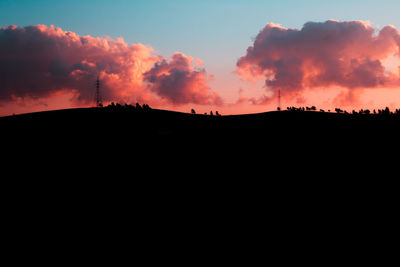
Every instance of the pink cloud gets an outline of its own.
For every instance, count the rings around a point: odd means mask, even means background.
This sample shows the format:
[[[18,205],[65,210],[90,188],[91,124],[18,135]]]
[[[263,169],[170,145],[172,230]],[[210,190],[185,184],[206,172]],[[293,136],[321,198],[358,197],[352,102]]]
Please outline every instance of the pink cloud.
[[[198,65],[202,65],[202,60],[190,58],[181,53],[175,53],[171,62],[161,56],[155,54],[152,47],[138,43],[129,45],[121,38],[116,39],[108,38],[97,38],[89,36],[81,36],[73,32],[63,30],[53,26],[37,25],[20,28],[16,26],[11,26],[0,29],[0,104],[11,102],[15,99],[43,99],[48,98],[58,92],[66,92],[74,94],[73,100],[82,103],[91,103],[94,98],[94,85],[97,75],[100,75],[102,92],[104,101],[145,102],[151,105],[163,104],[204,103],[212,102],[218,99],[208,86],[204,69],[194,69],[191,63],[193,61]],[[153,83],[148,81],[149,73],[155,73],[158,82]],[[160,77],[161,71],[164,76]]]
[[[388,57],[394,55],[399,58],[400,33],[394,26],[387,26],[377,32],[369,23],[358,21],[342,22],[331,20],[322,23],[309,22],[304,25],[302,29],[288,29],[276,24],[267,24],[256,37],[254,44],[247,49],[246,55],[241,57],[237,63],[237,73],[243,78],[250,81],[261,78],[265,79],[265,85],[275,93],[280,89],[282,97],[293,98],[306,89],[336,87],[347,88],[349,96],[344,98],[348,100],[355,95],[354,91],[369,88],[398,87],[400,83],[399,76],[393,72],[389,73],[385,70],[384,62]]]
[[[183,104],[187,103],[204,104],[206,105],[211,104],[222,105],[222,100],[219,95],[212,91],[210,87],[207,84],[207,75],[204,69],[195,70],[194,64],[199,65],[198,61],[181,53],[176,52],[170,61],[164,60],[156,63],[152,69],[144,74],[146,80],[149,84],[149,88],[154,92],[175,104]]]

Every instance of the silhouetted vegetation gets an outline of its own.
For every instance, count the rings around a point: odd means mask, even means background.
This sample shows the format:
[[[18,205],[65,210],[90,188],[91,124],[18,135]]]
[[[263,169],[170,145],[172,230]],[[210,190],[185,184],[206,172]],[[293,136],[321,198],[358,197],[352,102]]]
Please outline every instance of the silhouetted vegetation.
[[[341,114],[357,116],[363,115],[368,116],[383,117],[396,116],[400,117],[400,109],[396,109],[392,111],[387,107],[384,109],[376,109],[372,110],[367,109],[353,110],[349,112],[340,108],[335,108],[335,113]],[[148,104],[141,105],[137,102],[135,105],[129,104],[123,104],[111,102],[109,105],[104,107],[104,109],[123,111],[123,110],[130,111],[148,111],[152,109]],[[287,107],[287,111],[294,112],[317,112],[324,113],[326,112],[331,113],[331,110],[326,111],[323,109],[319,109],[315,106],[307,107],[309,106],[303,107],[297,107],[291,106],[293,107]],[[217,116],[222,116],[218,111],[210,111],[209,113],[205,112],[204,115]],[[197,114],[195,110],[191,108],[191,114]]]
[[[129,104],[125,104],[121,105],[120,103],[115,104],[114,102],[110,102],[112,103],[107,106],[103,108],[105,109],[119,111],[146,111],[151,110],[151,107],[147,104],[139,105],[141,104],[137,103],[134,105]]]
[[[303,107],[299,107],[299,108],[292,106],[294,107],[287,107],[287,109],[288,111],[299,112],[305,111],[305,108]]]
[[[335,112],[339,114],[363,115],[380,116],[387,116],[385,117],[392,116],[400,116],[400,109],[395,109],[397,110],[391,111],[387,106],[385,109],[381,109],[375,110],[375,108],[372,112],[368,109],[361,109],[358,111],[354,110],[350,113],[346,111],[339,108],[335,108]],[[287,111],[295,112],[316,111],[318,109],[314,106],[310,107],[287,107]],[[325,111],[326,110],[320,109],[319,112],[324,113]],[[327,111],[330,112],[330,110]]]

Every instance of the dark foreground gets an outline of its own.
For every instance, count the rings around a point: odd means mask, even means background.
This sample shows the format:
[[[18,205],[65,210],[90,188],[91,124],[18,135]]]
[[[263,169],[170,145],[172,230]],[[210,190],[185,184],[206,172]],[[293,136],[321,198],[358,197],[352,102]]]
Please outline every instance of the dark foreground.
[[[389,115],[359,114],[346,114],[315,112],[286,111],[234,116],[215,116],[190,114],[152,109],[147,110],[121,107],[73,109],[26,114],[0,118],[1,133],[6,145],[24,150],[35,151],[46,151],[56,154],[90,155],[94,157],[101,155],[105,157],[126,157],[146,155],[153,159],[165,155],[169,158],[173,154],[188,159],[201,159],[205,162],[223,161],[225,156],[240,159],[269,157],[270,158],[290,160],[305,158],[329,157],[348,162],[355,155],[361,156],[365,160],[373,159],[384,153],[389,157],[398,153],[400,134],[400,116],[396,114]]]
[[[309,256],[312,242],[313,259],[317,253],[326,263],[338,258],[337,248],[352,254],[363,246],[354,245],[356,241],[375,250],[374,244],[390,244],[371,233],[379,231],[379,236],[391,236],[398,197],[400,118],[391,116],[354,115],[311,112],[281,112],[236,116],[211,116],[187,114],[157,110],[96,109],[91,108],[45,112],[0,118],[0,126],[2,141],[2,179],[5,219],[15,238],[17,233],[36,241],[43,239],[43,233],[49,233],[56,239],[87,252],[87,242],[76,241],[85,237],[97,246],[88,246],[93,249],[110,243],[118,251],[127,251],[134,243],[136,252],[153,260],[156,254],[150,248],[156,244],[166,251],[175,249],[174,242],[182,244],[180,251],[191,259],[203,259],[205,255],[195,255],[192,244],[221,253],[221,243],[226,250],[239,249],[241,253],[246,249],[265,254],[264,242],[268,247],[279,248],[272,252],[282,259],[292,258],[298,262],[306,249]],[[297,253],[291,256],[281,247],[285,243],[295,244]],[[159,256],[164,260],[173,254],[166,253]],[[237,261],[235,254],[227,257]]]
[[[60,110],[17,115],[0,118],[0,126],[3,134],[20,139],[21,142],[36,140],[46,142],[51,140],[60,143],[72,141],[94,143],[99,147],[115,146],[123,142],[127,145],[142,144],[144,140],[149,146],[154,142],[168,143],[170,140],[179,143],[179,140],[192,143],[209,141],[213,143],[223,143],[228,140],[240,145],[257,141],[262,145],[273,146],[277,143],[272,138],[284,144],[293,140],[303,143],[308,141],[312,147],[314,141],[319,140],[325,143],[329,143],[338,141],[345,142],[368,139],[370,143],[379,143],[382,136],[390,140],[399,134],[400,124],[400,114],[387,115],[361,114],[340,114],[336,113],[287,111],[231,116],[221,116],[199,115],[152,109],[144,110],[138,110],[134,108],[91,108]]]

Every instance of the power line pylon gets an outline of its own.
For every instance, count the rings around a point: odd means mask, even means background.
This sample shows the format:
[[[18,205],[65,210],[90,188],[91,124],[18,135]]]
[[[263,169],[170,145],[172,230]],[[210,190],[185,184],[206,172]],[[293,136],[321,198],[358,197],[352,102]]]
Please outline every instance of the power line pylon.
[[[99,77],[98,75],[96,82],[96,94],[95,98],[96,102],[96,107],[101,108],[99,107],[103,107],[102,99],[100,89],[100,82]]]
[[[278,105],[277,110],[280,111],[281,111],[281,92],[279,88],[278,93]]]

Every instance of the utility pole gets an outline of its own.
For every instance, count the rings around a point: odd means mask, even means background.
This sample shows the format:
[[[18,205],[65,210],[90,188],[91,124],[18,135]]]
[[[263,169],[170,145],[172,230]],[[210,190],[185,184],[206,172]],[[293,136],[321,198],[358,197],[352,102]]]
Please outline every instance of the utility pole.
[[[278,106],[277,110],[280,111],[281,111],[281,92],[279,88],[278,93]]]
[[[96,98],[95,96],[96,103],[96,107],[101,108],[99,107],[103,107],[102,99],[100,91],[100,82],[99,77],[98,75],[96,82]]]

